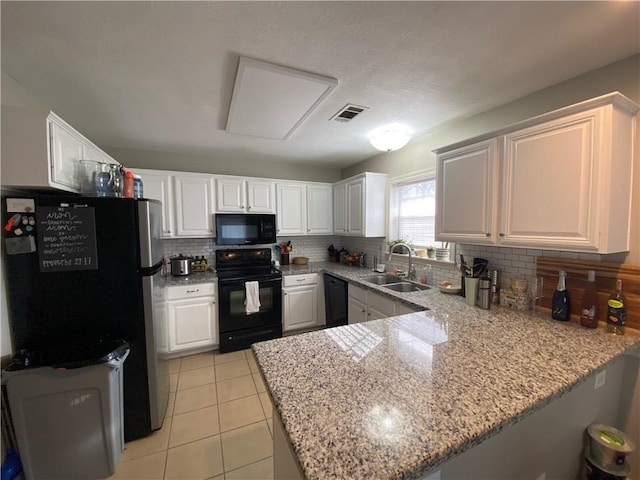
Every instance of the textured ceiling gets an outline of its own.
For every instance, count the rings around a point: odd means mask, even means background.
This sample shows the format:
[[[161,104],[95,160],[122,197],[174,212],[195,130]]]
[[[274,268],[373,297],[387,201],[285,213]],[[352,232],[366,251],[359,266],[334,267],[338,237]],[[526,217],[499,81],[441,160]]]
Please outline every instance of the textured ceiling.
[[[640,52],[640,2],[618,2],[172,2],[1,2],[2,69],[100,146],[203,154],[235,160],[278,160],[341,168],[377,154],[367,141],[367,133],[383,124],[397,122],[410,126],[418,137],[444,122],[483,111],[545,87]],[[239,56],[243,55],[336,78],[340,84],[286,141],[268,140],[224,132]],[[348,102],[371,108],[351,122],[344,124],[327,121]]]

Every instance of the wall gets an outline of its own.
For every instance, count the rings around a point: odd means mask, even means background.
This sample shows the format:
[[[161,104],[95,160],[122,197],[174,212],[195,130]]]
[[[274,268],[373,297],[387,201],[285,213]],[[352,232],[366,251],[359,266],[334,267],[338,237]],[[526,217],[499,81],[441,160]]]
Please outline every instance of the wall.
[[[395,152],[385,153],[359,163],[343,170],[341,175],[345,178],[366,171],[387,173],[392,177],[416,171],[435,167],[435,157],[432,150],[485,133],[534,116],[581,101],[614,91],[619,91],[640,105],[640,54],[562,82],[484,113],[467,118],[450,122],[420,138],[415,140],[402,149]],[[640,122],[638,120],[635,143],[634,166],[634,183],[632,195],[631,249],[628,255],[601,259],[606,261],[619,262],[640,263]],[[561,252],[554,252],[552,256],[562,256]]]
[[[327,182],[331,183],[340,179],[340,171],[336,169],[273,161],[269,162],[256,162],[249,159],[243,162],[229,161],[225,158],[219,158],[203,155],[137,150],[102,146],[100,147],[127,167],[163,170],[172,170],[225,175],[232,175],[293,180]]]

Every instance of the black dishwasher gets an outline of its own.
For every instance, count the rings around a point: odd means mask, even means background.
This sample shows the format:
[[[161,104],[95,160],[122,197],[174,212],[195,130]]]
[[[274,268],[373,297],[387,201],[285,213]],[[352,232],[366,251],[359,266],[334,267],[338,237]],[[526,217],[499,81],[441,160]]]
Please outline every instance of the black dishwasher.
[[[348,282],[331,275],[325,273],[324,277],[325,297],[326,327],[333,327],[348,324],[347,300],[348,290]]]

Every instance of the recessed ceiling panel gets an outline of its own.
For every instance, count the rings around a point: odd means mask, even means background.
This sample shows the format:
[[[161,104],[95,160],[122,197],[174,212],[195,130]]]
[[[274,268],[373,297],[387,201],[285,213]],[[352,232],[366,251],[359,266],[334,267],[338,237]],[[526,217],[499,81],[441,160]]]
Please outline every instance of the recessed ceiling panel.
[[[266,138],[283,140],[290,136],[293,132],[339,82],[335,79],[241,56],[240,60],[226,128],[227,132]]]

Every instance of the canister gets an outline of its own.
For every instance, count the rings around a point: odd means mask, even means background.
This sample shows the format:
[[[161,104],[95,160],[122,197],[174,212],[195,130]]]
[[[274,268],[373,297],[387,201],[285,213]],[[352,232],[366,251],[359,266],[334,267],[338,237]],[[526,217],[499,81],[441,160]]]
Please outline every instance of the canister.
[[[485,309],[489,309],[492,302],[491,285],[491,279],[487,278],[481,278],[479,282],[478,307]]]

